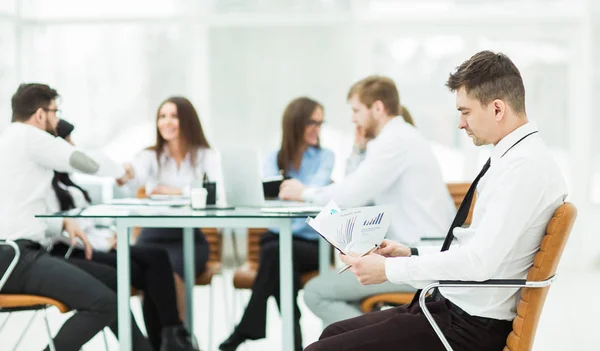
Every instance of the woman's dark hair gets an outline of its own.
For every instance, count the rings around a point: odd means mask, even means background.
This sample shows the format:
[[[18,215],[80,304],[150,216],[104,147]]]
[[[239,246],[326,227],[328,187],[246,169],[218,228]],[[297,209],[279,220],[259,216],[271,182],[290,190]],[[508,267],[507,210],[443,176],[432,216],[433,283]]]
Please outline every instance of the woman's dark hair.
[[[187,98],[176,96],[167,99],[161,103],[157,111],[156,122],[160,117],[160,109],[167,103],[172,103],[176,106],[181,140],[184,144],[184,146],[191,155],[192,164],[195,164],[196,150],[203,148],[211,148],[204,134],[197,112],[192,104]],[[161,135],[157,125],[156,134],[157,137],[155,145],[148,149],[155,150],[158,163],[160,167],[160,157],[163,151],[166,141]]]
[[[58,199],[60,207],[60,211],[66,211],[76,207],[73,197],[69,191],[60,186],[60,183],[68,187],[75,187],[81,192],[88,203],[91,203],[91,199],[87,191],[76,184],[71,180],[69,174],[55,171],[53,180],[52,181],[52,187]],[[58,136],[64,139],[70,136],[75,126],[64,120],[60,119],[57,125],[57,132]]]
[[[324,109],[321,104],[307,97],[299,97],[289,103],[284,112],[282,122],[282,136],[281,147],[278,154],[277,159],[278,168],[286,173],[290,169],[296,169],[300,162],[302,157],[301,151],[304,144],[304,136],[306,128],[311,122],[312,115],[317,108]],[[318,143],[316,147],[321,147]]]
[[[60,206],[60,211],[66,211],[75,208],[75,203],[73,197],[70,192],[66,189],[60,186],[59,182],[68,187],[73,187],[78,189],[83,195],[85,199],[88,203],[91,203],[91,199],[88,192],[73,182],[70,178],[69,173],[61,173],[54,171],[54,177],[52,181],[52,186],[55,193],[58,199]]]

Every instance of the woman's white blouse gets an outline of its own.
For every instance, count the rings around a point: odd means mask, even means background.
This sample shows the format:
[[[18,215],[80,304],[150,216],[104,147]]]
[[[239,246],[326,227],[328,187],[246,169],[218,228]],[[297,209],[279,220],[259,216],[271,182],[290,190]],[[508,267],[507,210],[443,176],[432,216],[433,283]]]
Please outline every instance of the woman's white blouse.
[[[197,150],[195,162],[193,163],[189,152],[179,166],[176,161],[170,154],[166,146],[160,157],[160,167],[154,150],[144,150],[138,154],[132,163],[136,177],[128,183],[127,186],[133,194],[140,186],[145,186],[146,193],[150,194],[157,186],[162,185],[180,189],[184,196],[190,196],[192,182],[197,181],[203,181],[205,173],[210,182],[216,182],[217,186],[217,204],[221,205],[225,205],[225,194],[223,186],[223,181],[220,154],[215,149],[201,148]]]

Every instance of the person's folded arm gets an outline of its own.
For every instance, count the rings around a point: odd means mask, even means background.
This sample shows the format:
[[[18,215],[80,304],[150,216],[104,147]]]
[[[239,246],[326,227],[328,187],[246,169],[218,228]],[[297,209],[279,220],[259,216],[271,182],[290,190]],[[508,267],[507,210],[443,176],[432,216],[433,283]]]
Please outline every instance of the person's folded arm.
[[[342,181],[322,188],[308,188],[304,191],[303,196],[305,200],[319,204],[325,204],[332,200],[342,207],[353,207],[365,205],[373,199],[373,195],[385,191],[392,183],[397,181],[399,175],[405,170],[407,162],[402,162],[407,158],[408,148],[396,148],[374,147],[369,149],[365,159],[352,174]]]
[[[386,258],[385,269],[388,280],[393,283],[406,283],[418,288],[422,288],[433,281],[446,280],[473,281],[484,281],[489,279],[503,277],[493,277],[518,243],[521,236],[544,209],[540,207],[545,194],[545,182],[534,169],[536,166],[526,160],[508,168],[498,178],[498,185],[493,191],[487,205],[486,212],[471,241],[465,245],[453,246],[450,250],[422,256],[414,256],[406,258]]]
[[[120,164],[104,157],[99,157],[93,158],[88,154],[77,149],[62,138],[55,137],[41,130],[31,134],[30,138],[27,142],[27,149],[30,157],[38,163],[48,168],[59,172],[70,173],[75,172],[99,176],[113,177],[116,178],[123,176],[125,172],[124,167]]]

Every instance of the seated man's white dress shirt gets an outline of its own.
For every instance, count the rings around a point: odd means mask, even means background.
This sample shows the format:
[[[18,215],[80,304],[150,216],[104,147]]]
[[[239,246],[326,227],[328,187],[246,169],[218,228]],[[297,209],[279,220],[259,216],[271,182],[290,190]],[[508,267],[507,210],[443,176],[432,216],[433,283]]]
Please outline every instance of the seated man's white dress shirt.
[[[477,187],[477,198],[470,227],[453,229],[455,238],[449,251],[439,252],[439,247],[419,247],[419,256],[386,258],[385,272],[389,281],[396,283],[407,283],[420,289],[433,281],[446,280],[479,281],[491,279],[525,279],[534,257],[538,250],[548,222],[556,210],[563,202],[567,194],[567,187],[561,172],[545,144],[538,133],[533,134],[538,128],[532,123],[528,123],[506,136],[494,147],[491,158],[491,166]],[[441,294],[453,303],[471,315],[503,320],[511,320],[515,318],[519,289],[482,289],[466,288],[440,288]],[[511,147],[527,134],[532,134],[516,145]]]

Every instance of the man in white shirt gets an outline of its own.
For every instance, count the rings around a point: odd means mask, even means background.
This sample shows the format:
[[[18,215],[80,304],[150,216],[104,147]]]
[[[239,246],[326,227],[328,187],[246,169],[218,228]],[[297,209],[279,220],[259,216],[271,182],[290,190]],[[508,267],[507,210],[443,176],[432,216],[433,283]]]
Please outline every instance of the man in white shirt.
[[[356,148],[366,150],[364,159],[343,181],[321,188],[308,188],[295,179],[284,181],[279,196],[285,200],[302,200],[324,205],[332,200],[343,208],[371,205],[392,205],[392,223],[386,237],[410,245],[415,245],[424,237],[442,237],[455,214],[455,208],[446,186],[443,181],[440,167],[427,140],[409,123],[400,115],[401,108],[399,94],[394,82],[387,77],[371,76],[355,83],[350,89],[347,98],[352,110],[352,121],[357,127]],[[411,286],[386,283],[375,286],[362,287],[350,272],[342,274],[331,271],[310,281],[305,288],[305,301],[310,309],[323,320],[325,326],[337,321],[354,317],[362,314],[358,306],[362,299],[376,294],[392,292],[411,292],[415,290]]]
[[[525,107],[525,92],[520,72],[507,56],[484,50],[463,63],[449,78],[446,84],[456,95],[457,108],[461,112],[459,128],[464,129],[476,145],[494,145],[491,157],[473,183],[477,188],[477,201],[474,208],[472,223],[469,228],[460,228],[461,223],[453,223],[442,252],[421,248],[416,251],[398,243],[387,241],[377,253],[362,257],[342,257],[343,262],[353,265],[351,270],[363,284],[376,284],[384,282],[407,283],[419,289],[436,280],[484,281],[490,279],[525,279],[541,242],[548,222],[557,208],[563,203],[567,193],[566,184],[557,165],[533,124],[528,122]],[[519,289],[442,288],[427,300],[427,305],[453,348],[457,350],[500,350],[504,347],[515,316]],[[366,315],[332,325],[321,335],[321,340],[306,349],[311,351],[328,350],[398,350],[446,350],[415,302],[409,305]]]
[[[47,237],[61,235],[64,230],[69,234],[73,243],[79,238],[86,245],[86,258],[91,258],[91,248],[84,233],[74,220],[60,218],[49,220],[36,219],[34,215],[47,213],[45,202],[55,170],[62,172],[78,172],[102,176],[121,177],[127,172],[123,166],[109,160],[93,159],[75,148],[63,139],[55,137],[59,110],[56,104],[58,93],[47,85],[39,84],[22,84],[12,98],[13,122],[0,135],[0,195],[0,240],[14,240],[20,249],[20,260],[1,291],[5,294],[26,294],[48,297],[62,302],[77,312],[65,322],[54,338],[55,349],[63,351],[76,351],[97,333],[107,326],[116,331],[116,314],[117,310],[116,295],[107,285],[116,284],[116,273],[113,268],[85,260],[69,264],[65,260],[52,257],[46,251]],[[134,328],[134,350],[150,350],[150,345],[138,329]],[[14,256],[13,250],[1,250],[0,255],[0,275],[4,273]]]

